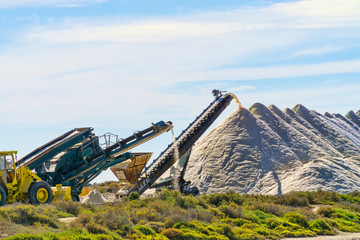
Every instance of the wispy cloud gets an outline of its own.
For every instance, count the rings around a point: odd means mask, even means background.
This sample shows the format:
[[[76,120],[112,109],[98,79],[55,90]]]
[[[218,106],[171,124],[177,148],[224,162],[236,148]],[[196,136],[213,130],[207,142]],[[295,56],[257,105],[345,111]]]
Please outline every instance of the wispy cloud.
[[[328,45],[324,45],[326,46],[323,46],[312,48],[303,49],[294,53],[295,56],[308,55],[320,55],[337,52],[344,50],[344,47],[339,47]]]
[[[330,17],[349,17],[349,18],[358,16],[360,12],[360,2],[357,0],[348,0],[344,1],[338,0],[305,0],[289,3],[283,3],[275,4],[272,8],[282,12],[282,13],[286,13],[290,15],[300,16],[304,16],[317,18]]]
[[[213,35],[222,34],[247,28],[236,24],[196,22],[182,22],[160,21],[146,21],[144,22],[136,22],[129,24],[121,24],[116,25],[110,24],[106,24],[103,26],[79,26],[62,29],[36,31],[27,35],[26,38],[31,39],[54,43],[65,43],[88,42],[140,42],[163,41],[168,41],[182,39],[187,39],[195,37],[203,37]]]
[[[256,88],[255,86],[247,85],[241,85],[243,86],[232,87],[227,90],[230,92],[241,92],[245,91],[257,89]]]
[[[10,0],[12,1],[4,0],[0,0],[0,9],[4,9],[22,7],[44,7],[42,6],[51,7],[79,7],[91,4],[101,3],[106,1],[108,0],[50,0]]]
[[[331,62],[311,64],[291,65],[269,66],[264,67],[244,68],[238,68],[226,69],[214,71],[208,71],[201,73],[197,73],[195,77],[199,79],[210,80],[218,79],[220,78],[230,80],[258,80],[262,79],[285,78],[294,77],[309,76],[328,75],[332,74],[353,73],[360,73],[360,59],[351,60]]]
[[[211,81],[275,79],[360,72],[360,56],[307,63],[289,62],[283,61],[298,56],[314,56],[336,51],[340,52],[348,46],[342,43],[342,38],[356,42],[360,39],[358,34],[360,26],[360,8],[357,1],[332,1],[313,0],[290,3],[275,4],[269,7],[262,7],[172,16],[151,17],[134,20],[113,17],[95,18],[68,18],[31,28],[21,35],[15,43],[3,46],[0,55],[0,79],[4,79],[2,83],[2,94],[0,107],[1,111],[19,110],[4,121],[8,124],[29,124],[40,125],[82,121],[86,123],[100,122],[104,124],[117,123],[118,119],[137,125],[136,121],[153,121],[140,116],[155,106],[160,109],[181,108],[184,112],[173,117],[180,119],[189,112],[195,113],[209,102],[210,95],[207,89],[202,89],[195,83],[208,81],[206,88],[212,89]],[[167,94],[158,90],[184,82],[194,83],[193,88],[197,88],[198,94],[187,94],[179,91],[173,94]],[[229,90],[250,94],[249,99],[260,102],[264,97],[256,93],[258,89],[249,82]],[[27,1],[0,1],[0,8],[31,4],[45,6],[49,1]],[[84,4],[97,3],[102,1],[59,1],[52,1],[52,7],[67,4]],[[288,94],[284,94],[283,101],[296,98]],[[162,119],[155,111],[149,118]],[[276,94],[268,93],[268,99],[275,98]],[[330,42],[336,34],[336,45]],[[331,9],[342,9],[338,13]],[[325,44],[324,39],[331,43]]]

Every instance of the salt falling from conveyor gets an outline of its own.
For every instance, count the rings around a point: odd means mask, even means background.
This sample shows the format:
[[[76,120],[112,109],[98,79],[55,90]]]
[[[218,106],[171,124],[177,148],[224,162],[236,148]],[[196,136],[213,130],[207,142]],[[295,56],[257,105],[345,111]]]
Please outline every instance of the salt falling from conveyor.
[[[178,164],[174,164],[173,169],[174,178],[173,179],[173,186],[175,190],[180,190],[180,187],[178,182],[178,178],[180,174],[180,170],[177,165]],[[173,144],[175,163],[178,163],[179,161],[179,151],[177,143],[175,134],[174,133],[173,128],[171,128],[171,131],[173,139]]]

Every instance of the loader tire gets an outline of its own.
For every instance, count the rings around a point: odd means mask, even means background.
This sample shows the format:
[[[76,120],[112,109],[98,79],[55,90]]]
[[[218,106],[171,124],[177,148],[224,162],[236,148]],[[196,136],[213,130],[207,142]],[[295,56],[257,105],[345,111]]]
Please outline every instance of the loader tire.
[[[7,196],[6,197],[6,192],[4,188],[0,185],[0,206],[1,206],[5,205]]]
[[[53,194],[52,190],[50,186],[47,182],[42,181],[38,181],[32,183],[29,189],[29,193],[30,203],[37,205],[36,204],[50,203],[53,199]]]
[[[80,202],[80,198],[77,194],[73,193],[74,194],[71,194],[72,201],[76,202]]]

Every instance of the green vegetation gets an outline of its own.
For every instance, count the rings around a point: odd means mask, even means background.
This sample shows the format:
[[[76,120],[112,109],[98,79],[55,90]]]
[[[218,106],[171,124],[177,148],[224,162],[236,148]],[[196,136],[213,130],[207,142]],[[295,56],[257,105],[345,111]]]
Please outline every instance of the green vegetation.
[[[177,191],[164,190],[155,197],[140,199],[138,195],[133,194],[118,203],[95,206],[66,201],[60,201],[47,205],[38,206],[18,204],[11,204],[0,208],[0,238],[11,240],[19,239],[40,240],[71,240],[86,239],[90,240],[145,239],[168,239],[172,240],[183,239],[195,240],[196,239],[229,240],[244,239],[279,239],[285,237],[309,237],[319,235],[334,235],[336,230],[354,232],[360,232],[360,193],[340,194],[322,191],[310,192],[294,192],[278,196],[271,196],[239,194],[233,192],[205,195],[197,197],[189,196],[183,196]],[[71,224],[58,220],[68,217],[74,218]]]

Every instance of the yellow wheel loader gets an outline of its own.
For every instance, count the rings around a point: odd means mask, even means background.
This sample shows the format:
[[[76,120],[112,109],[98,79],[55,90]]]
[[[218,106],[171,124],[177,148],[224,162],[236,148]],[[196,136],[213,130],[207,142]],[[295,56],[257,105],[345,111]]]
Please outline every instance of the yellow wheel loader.
[[[62,189],[61,185],[56,187],[52,189],[48,183],[44,181],[33,172],[29,170],[27,166],[16,167],[16,157],[17,151],[0,151],[0,206],[4,205],[5,203],[9,203],[17,201],[25,202],[29,202],[33,204],[50,203],[53,199],[58,197],[62,195],[64,199],[70,198],[70,189],[66,190]]]

